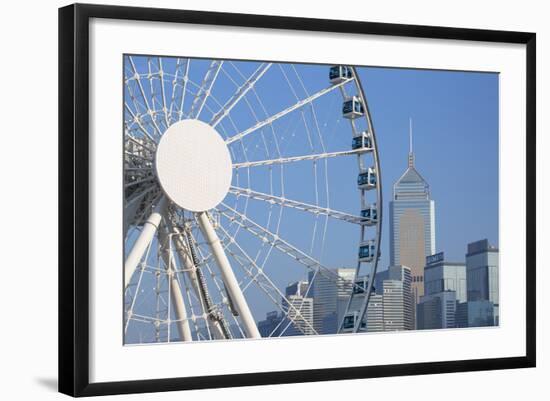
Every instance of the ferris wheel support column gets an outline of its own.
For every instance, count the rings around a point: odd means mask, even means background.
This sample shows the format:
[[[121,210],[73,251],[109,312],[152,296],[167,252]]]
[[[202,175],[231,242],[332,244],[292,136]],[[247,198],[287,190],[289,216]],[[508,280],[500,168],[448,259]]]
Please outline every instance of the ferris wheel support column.
[[[140,260],[141,260],[153,238],[158,228],[162,218],[163,213],[166,208],[167,202],[166,197],[163,196],[158,203],[152,213],[144,224],[141,232],[126,259],[124,269],[124,288],[127,288]]]
[[[167,235],[165,225],[159,231],[159,239],[161,244],[161,255],[168,273],[170,289],[170,296],[172,304],[174,307],[175,314],[177,321],[177,326],[181,341],[192,341],[192,336],[190,328],[186,309],[185,308],[184,299],[177,279],[177,275],[174,257],[171,246],[171,238]]]
[[[262,338],[246,301],[219,239],[206,212],[200,212],[196,214],[200,228],[211,249],[213,255],[220,269],[223,281],[239,315],[243,323],[248,338]]]
[[[185,267],[187,276],[191,282],[194,291],[197,298],[202,300],[200,301],[204,309],[205,302],[199,284],[199,282],[196,271],[196,267],[190,255],[190,252],[184,241],[182,232],[176,227],[172,225],[172,230],[176,235],[174,239],[174,242],[176,250],[176,254],[181,264]],[[215,334],[217,339],[225,339],[225,337],[218,321],[208,319],[208,323]]]

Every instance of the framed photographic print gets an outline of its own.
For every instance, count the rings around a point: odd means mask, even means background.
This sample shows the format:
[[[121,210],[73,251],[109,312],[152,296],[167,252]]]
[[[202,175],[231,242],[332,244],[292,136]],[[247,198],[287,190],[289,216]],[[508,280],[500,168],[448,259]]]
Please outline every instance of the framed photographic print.
[[[59,391],[74,396],[82,396],[528,367],[535,366],[535,33],[529,33],[159,9],[77,4],[59,9],[59,208]]]

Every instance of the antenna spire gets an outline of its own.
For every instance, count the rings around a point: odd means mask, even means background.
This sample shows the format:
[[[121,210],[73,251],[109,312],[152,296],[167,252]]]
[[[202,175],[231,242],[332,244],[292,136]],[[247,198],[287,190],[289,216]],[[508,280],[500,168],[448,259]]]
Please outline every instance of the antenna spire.
[[[412,134],[412,118],[409,118],[409,146],[408,165],[409,167],[413,167],[414,165],[413,143]]]

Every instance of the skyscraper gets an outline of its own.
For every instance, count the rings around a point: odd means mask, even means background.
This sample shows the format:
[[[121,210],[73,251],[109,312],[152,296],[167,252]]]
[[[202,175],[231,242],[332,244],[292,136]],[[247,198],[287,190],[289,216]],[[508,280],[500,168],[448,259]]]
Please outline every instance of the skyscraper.
[[[410,330],[414,329],[413,302],[411,288],[411,272],[409,267],[405,266],[390,266],[387,271],[387,278],[382,281],[383,317],[384,327],[384,331],[406,330]]]
[[[414,309],[411,290],[411,276],[410,269],[406,266],[390,266],[381,276],[382,280],[378,281],[377,286],[380,290],[376,293],[372,291],[366,314],[366,326],[364,321],[361,327],[361,331],[386,331],[409,330],[414,329]],[[365,291],[360,292],[360,288],[364,288],[368,286],[368,276],[361,276],[356,279],[355,295],[350,310],[355,312],[348,313],[344,322],[344,331],[350,330],[353,326],[357,318],[357,313],[366,295]]]
[[[427,256],[426,261],[426,265],[424,273],[425,278],[424,283],[425,295],[432,295],[444,291],[456,291],[456,300],[459,302],[465,302],[467,298],[466,267],[464,263],[445,261],[444,252],[441,252],[434,255]]]
[[[311,335],[315,334],[313,327],[313,299],[301,296],[302,295],[291,295],[287,297],[291,307],[289,307],[287,316],[290,322],[287,323],[288,326],[282,335],[288,336],[299,335]],[[282,324],[285,325],[286,321]]]
[[[455,291],[443,291],[434,294],[421,296],[420,302],[417,306],[417,329],[432,329],[455,328],[456,324],[455,320],[457,305]]]
[[[487,239],[468,244],[466,258],[467,280],[467,301],[489,301],[493,303],[494,326],[499,324],[499,249],[490,245]]]
[[[397,281],[401,283],[399,296],[397,299],[395,294],[393,294],[393,302],[397,301],[402,309],[402,323],[398,323],[402,326],[402,330],[413,330],[415,327],[415,304],[412,292],[412,279],[411,270],[408,266],[400,265],[388,267],[388,280]],[[384,299],[384,308],[389,312],[390,298],[385,296]],[[383,283],[383,293],[386,293],[385,288],[390,288]]]
[[[411,267],[412,279],[412,290],[416,304],[424,293],[424,269],[426,256],[435,254],[435,208],[434,201],[430,199],[429,186],[416,169],[412,145],[412,125],[410,131],[410,149],[408,159],[408,168],[394,185],[393,192],[393,198],[390,202],[390,265],[405,265]]]
[[[306,281],[299,281],[288,285],[285,292],[286,299],[283,299],[283,307],[287,314],[289,321],[282,324],[282,335],[288,336],[297,335],[310,335],[315,334],[313,327],[313,299],[305,295],[310,284]]]
[[[262,337],[268,337],[272,336],[275,337],[279,335],[281,331],[282,322],[283,318],[282,314],[281,314],[276,311],[271,311],[266,314],[266,319],[258,322],[258,329]]]
[[[348,302],[351,292],[356,269],[352,268],[339,268],[334,271],[341,280],[335,280],[335,277],[329,276],[319,271],[311,271],[309,274],[310,289],[307,296],[313,298],[313,325],[317,333],[322,334],[334,334],[338,331],[338,326],[343,318],[343,314]]]
[[[377,332],[384,331],[384,321],[383,296],[381,295],[372,293],[369,302],[366,315],[367,315],[366,321],[367,325],[366,330],[369,332]]]
[[[457,304],[456,313],[456,327],[466,328],[467,327],[477,327],[494,326],[495,324],[493,303],[490,301],[482,300],[480,301],[471,301],[459,303]]]

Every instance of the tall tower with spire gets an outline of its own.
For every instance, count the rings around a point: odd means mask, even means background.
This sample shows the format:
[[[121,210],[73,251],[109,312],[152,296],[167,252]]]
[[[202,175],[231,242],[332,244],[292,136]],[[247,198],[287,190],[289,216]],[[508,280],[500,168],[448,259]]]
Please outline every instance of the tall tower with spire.
[[[393,196],[389,206],[390,212],[390,265],[404,265],[410,267],[412,278],[412,291],[416,304],[424,293],[424,267],[426,263],[426,257],[435,253],[435,206],[434,201],[430,199],[429,185],[416,169],[413,149],[412,120],[409,119],[409,146],[408,167],[393,187]]]

